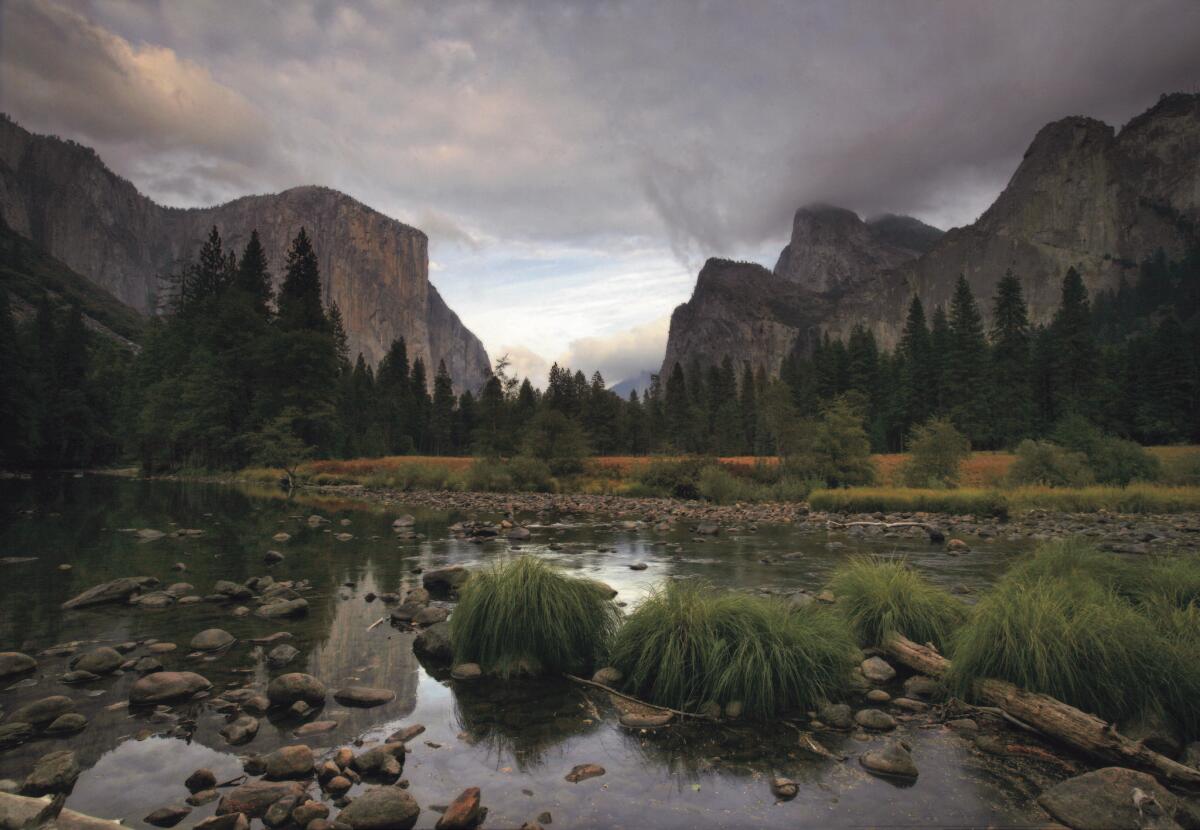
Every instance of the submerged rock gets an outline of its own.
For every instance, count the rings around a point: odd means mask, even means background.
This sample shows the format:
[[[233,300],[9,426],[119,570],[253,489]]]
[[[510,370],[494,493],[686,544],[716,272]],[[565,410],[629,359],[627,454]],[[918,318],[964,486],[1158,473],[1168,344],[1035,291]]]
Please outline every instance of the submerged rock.
[[[248,743],[256,736],[260,725],[258,719],[249,715],[241,715],[233,721],[222,727],[220,733],[230,745],[236,746]]]
[[[303,786],[296,782],[252,781],[231,789],[222,796],[216,811],[218,815],[223,815],[240,813],[251,819],[262,818],[271,805],[287,796],[302,796],[304,792]]]
[[[314,761],[312,750],[306,745],[301,744],[282,747],[268,754],[264,759],[266,770],[265,774],[268,779],[275,780],[280,780],[306,777],[312,774],[314,767]]]
[[[190,814],[191,808],[180,805],[171,805],[157,809],[143,818],[143,822],[159,827],[173,827]]]
[[[1169,821],[1179,808],[1178,799],[1159,784],[1153,776],[1125,768],[1108,767],[1081,775],[1064,781],[1041,795],[1037,801],[1052,817],[1076,830],[1141,830],[1148,827],[1167,828],[1177,825]]]
[[[336,701],[345,705],[361,707],[371,707],[380,705],[393,701],[396,696],[393,690],[360,686],[348,686],[335,691],[334,696]]]
[[[338,816],[338,821],[347,824],[354,830],[410,830],[415,824],[420,813],[420,809],[413,797],[404,790],[393,786],[376,786],[368,789],[356,797]]]
[[[6,681],[11,678],[19,676],[35,670],[38,665],[37,660],[30,656],[23,653],[9,651],[11,652],[0,652],[0,681]]]
[[[289,706],[299,701],[305,702],[311,705],[319,705],[324,703],[326,695],[326,688],[320,681],[310,675],[302,673],[288,673],[274,678],[268,686],[267,696],[273,706]]]
[[[857,724],[865,728],[878,731],[888,731],[896,728],[897,724],[896,720],[890,715],[877,709],[864,709],[856,713],[854,719]]]
[[[571,783],[577,783],[588,779],[605,775],[606,771],[604,767],[594,764],[589,763],[574,766],[565,776],[565,780]]]
[[[23,723],[37,725],[48,723],[62,715],[74,710],[74,703],[70,698],[62,695],[54,695],[37,700],[23,706],[9,714],[5,721],[9,723]]]
[[[28,722],[11,722],[0,725],[0,750],[9,749],[20,745],[31,739],[34,735],[34,727]]]
[[[194,793],[214,788],[217,784],[217,780],[215,774],[211,769],[205,768],[199,768],[189,775],[184,783],[189,792]]]
[[[46,730],[46,735],[57,736],[73,734],[83,730],[88,724],[88,720],[84,715],[74,712],[70,712],[60,716],[50,723]]]
[[[481,807],[480,802],[481,793],[479,787],[470,787],[465,790],[449,805],[435,825],[435,830],[472,830],[482,822],[485,812]]]
[[[914,779],[918,777],[919,771],[908,750],[900,741],[889,740],[882,749],[869,750],[859,757],[861,765],[869,771],[881,775],[898,777],[908,779]]]
[[[818,719],[828,727],[839,730],[848,730],[853,728],[854,724],[853,712],[850,706],[846,704],[829,704],[822,707],[818,713]]]
[[[300,654],[299,650],[289,644],[283,643],[273,648],[267,655],[267,662],[269,667],[274,668],[280,668],[288,664]]]
[[[70,791],[81,772],[75,753],[68,750],[63,750],[45,754],[37,761],[33,770],[25,780],[21,790],[28,795],[41,795],[49,793],[61,793]]]
[[[114,579],[89,588],[75,597],[64,602],[61,607],[66,610],[110,603],[126,602],[133,596],[148,588],[158,584],[158,580],[154,577],[140,576]]]
[[[303,616],[307,614],[308,602],[303,598],[298,597],[293,599],[273,601],[258,608],[255,612],[257,616],[268,619]]]
[[[406,749],[404,744],[390,742],[373,747],[358,755],[351,758],[348,765],[352,769],[362,775],[380,777],[391,779],[398,778],[401,773],[406,755]]]
[[[424,629],[415,637],[413,645],[414,652],[440,663],[448,663],[452,660],[453,655],[449,633],[449,623],[441,622]]]
[[[224,650],[236,643],[236,638],[224,629],[214,628],[202,631],[193,637],[189,645],[193,650],[208,652]]]

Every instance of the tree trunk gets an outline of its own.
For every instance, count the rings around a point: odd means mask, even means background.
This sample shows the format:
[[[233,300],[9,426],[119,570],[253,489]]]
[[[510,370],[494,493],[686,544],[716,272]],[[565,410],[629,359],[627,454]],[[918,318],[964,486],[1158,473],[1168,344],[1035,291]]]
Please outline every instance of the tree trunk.
[[[978,700],[1001,710],[1052,738],[1103,762],[1143,770],[1153,774],[1165,782],[1193,789],[1200,789],[1200,771],[1176,762],[1118,733],[1114,725],[1046,695],[1024,691],[1009,682],[993,679],[983,679],[975,682],[973,692]],[[951,662],[930,647],[920,645],[900,635],[894,635],[884,646],[890,656],[916,671],[933,676],[943,676],[950,668]]]

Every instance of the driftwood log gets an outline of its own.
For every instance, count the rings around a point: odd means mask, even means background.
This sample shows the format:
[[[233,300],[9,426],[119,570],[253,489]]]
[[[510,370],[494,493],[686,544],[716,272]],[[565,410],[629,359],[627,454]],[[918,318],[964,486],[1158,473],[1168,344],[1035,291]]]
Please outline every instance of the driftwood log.
[[[1147,771],[1165,782],[1190,789],[1200,789],[1200,771],[1176,762],[1117,732],[1115,726],[1049,696],[1025,691],[1008,682],[995,679],[982,679],[974,684],[973,691],[977,699],[1002,711],[1046,735],[1102,762]],[[883,648],[892,658],[914,670],[935,677],[944,676],[952,663],[931,647],[920,645],[900,635],[893,635]]]

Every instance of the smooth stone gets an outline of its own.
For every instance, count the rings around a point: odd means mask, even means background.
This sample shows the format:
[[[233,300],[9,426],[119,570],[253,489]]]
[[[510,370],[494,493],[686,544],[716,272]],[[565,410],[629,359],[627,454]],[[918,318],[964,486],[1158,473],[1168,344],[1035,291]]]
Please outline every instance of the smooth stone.
[[[250,825],[246,816],[239,812],[223,815],[216,815],[203,820],[194,826],[193,830],[249,830]]]
[[[291,537],[289,533],[281,531],[273,535],[272,539],[277,542],[282,543],[289,541]]]
[[[301,725],[292,733],[296,737],[304,737],[316,734],[332,731],[338,727],[339,722],[334,720],[325,720],[323,721],[315,721]]]
[[[410,830],[415,824],[420,813],[420,809],[413,797],[402,789],[392,786],[376,786],[368,789],[356,796],[353,800],[337,817],[338,821],[347,824],[353,830]]]
[[[414,724],[396,731],[386,739],[390,743],[406,743],[416,737],[425,732],[426,728],[423,724]]]
[[[7,652],[0,652],[0,681],[6,681],[11,678],[19,676],[35,670],[38,665],[37,659],[20,652],[11,651]]]
[[[60,682],[68,685],[88,682],[100,679],[100,676],[87,671],[73,670],[62,675],[58,678]]]
[[[267,690],[267,696],[273,706],[289,706],[299,701],[303,701],[311,705],[319,705],[324,703],[326,695],[325,686],[318,680],[310,675],[302,673],[287,673],[274,678],[269,684]]]
[[[480,789],[476,787],[469,787],[460,794],[446,809],[435,825],[435,830],[473,830],[481,823],[484,815],[480,805]]]
[[[213,593],[231,599],[239,600],[248,599],[254,594],[249,588],[243,585],[226,580],[219,580],[214,584]]]
[[[648,565],[643,562],[637,562],[629,565],[630,570],[639,571],[644,571],[648,569]]]
[[[155,672],[163,671],[163,664],[158,660],[149,656],[144,656],[133,662],[132,670],[140,674],[149,674]]]
[[[284,555],[280,552],[272,550],[268,550],[264,555],[263,559],[265,563],[269,565],[276,564],[284,560]]]
[[[214,772],[208,768],[199,768],[189,775],[184,783],[189,792],[194,793],[214,788],[217,784],[217,780]]]
[[[142,576],[118,578],[92,587],[63,603],[61,607],[66,610],[110,603],[126,602],[133,596],[139,593],[144,589],[158,584],[158,580],[153,577]]]
[[[893,679],[896,675],[895,669],[886,661],[881,658],[876,656],[863,660],[860,667],[864,676],[870,681],[874,683],[886,683]]]
[[[772,779],[771,784],[771,792],[778,799],[786,801],[795,798],[799,790],[798,786],[795,782],[787,778],[777,777]]]
[[[1037,801],[1052,817],[1075,830],[1139,830],[1150,827],[1159,828],[1178,827],[1170,819],[1178,810],[1179,800],[1148,774],[1120,767],[1107,767],[1068,779],[1043,793]],[[1157,802],[1157,806],[1147,802],[1149,798]],[[1156,817],[1158,821],[1152,824],[1147,821]]]
[[[176,597],[163,591],[158,591],[132,598],[130,602],[142,608],[159,609],[168,607],[175,603],[177,599]]]
[[[521,527],[513,527],[507,534],[507,539],[514,541],[526,541],[530,539],[532,534],[527,528]]]
[[[846,704],[828,704],[820,709],[818,713],[818,719],[831,728],[839,730],[848,730],[854,727],[854,716],[851,707]]]
[[[448,663],[453,659],[453,655],[449,632],[449,623],[443,622],[431,626],[420,631],[415,638],[413,644],[414,652],[440,663]]]
[[[250,742],[257,734],[260,724],[258,719],[250,715],[243,714],[231,722],[226,724],[220,729],[220,733],[230,745],[238,746]]]
[[[213,628],[202,631],[193,637],[189,645],[193,650],[209,652],[228,648],[236,642],[236,638],[227,631],[217,628]]]
[[[34,735],[34,726],[24,722],[11,722],[0,725],[0,750],[9,749],[20,745],[31,739]]]
[[[145,675],[136,681],[130,691],[129,700],[130,704],[146,704],[167,702],[191,697],[197,693],[211,689],[212,685],[207,679],[193,672],[171,672],[163,671]]]
[[[415,520],[413,516],[407,514],[399,517],[393,521],[392,526],[395,528],[406,528],[414,526]]]
[[[391,702],[396,696],[392,690],[388,689],[359,686],[347,686],[334,692],[334,699],[344,705],[360,707],[372,707]]]
[[[442,607],[436,606],[428,606],[421,609],[413,616],[412,621],[414,625],[423,626],[427,626],[446,621],[449,616],[448,610]]]
[[[470,682],[478,680],[482,675],[482,669],[477,663],[462,663],[454,666],[451,670],[451,678],[457,681]]]
[[[889,740],[882,749],[869,750],[859,757],[862,766],[872,773],[909,779],[914,779],[918,777],[918,769],[908,750],[901,742],[894,740]]]
[[[372,747],[356,756],[352,756],[346,766],[362,775],[375,776],[384,776],[394,778],[400,775],[406,755],[406,749],[404,743],[390,742]]]
[[[744,711],[744,705],[742,701],[735,701],[730,702],[725,705],[723,714],[726,719],[737,719],[741,717]]]
[[[185,799],[186,803],[194,807],[201,806],[215,801],[220,798],[220,792],[214,788],[202,790],[194,792]]]
[[[49,724],[46,729],[46,734],[51,735],[64,735],[76,733],[83,730],[88,724],[88,720],[84,715],[73,712],[61,715]]]
[[[620,670],[614,667],[609,666],[598,669],[592,676],[592,681],[607,686],[614,687],[622,681],[624,676]]]
[[[971,549],[967,543],[960,539],[952,538],[946,544],[946,548],[948,552],[963,553],[970,552]]]
[[[279,828],[291,822],[291,813],[301,802],[302,796],[286,796],[270,806],[263,817],[263,824],[269,828]]]
[[[216,811],[218,815],[241,813],[250,819],[263,817],[271,804],[289,795],[302,796],[304,792],[303,786],[296,782],[251,781],[228,791],[222,796]]]
[[[274,647],[267,655],[266,659],[269,667],[278,668],[285,666],[294,660],[300,653],[298,649],[288,643],[284,643]]]
[[[929,704],[921,701],[902,697],[893,699],[892,705],[900,709],[916,713],[925,712],[930,708]]]
[[[469,571],[462,566],[455,565],[443,568],[426,571],[422,574],[422,583],[425,589],[434,593],[446,593],[455,591],[463,585],[469,577]]]
[[[307,615],[308,603],[304,598],[295,598],[295,599],[275,601],[259,607],[254,613],[259,617],[267,619],[287,618]]]
[[[896,728],[897,724],[896,720],[890,715],[877,709],[865,709],[857,712],[854,717],[856,723],[865,728],[878,731],[887,731]]]
[[[886,703],[891,700],[891,696],[885,691],[881,689],[871,689],[865,696],[868,701],[875,703]]]
[[[621,715],[619,721],[621,725],[630,728],[660,728],[669,724],[674,716],[669,712],[662,712],[649,714],[625,713]]]
[[[320,802],[310,800],[299,805],[293,810],[291,818],[298,827],[307,828],[312,821],[317,820],[322,820],[328,818],[330,811],[328,806]]]
[[[266,766],[266,778],[273,780],[281,780],[306,777],[312,774],[314,767],[314,758],[311,748],[303,744],[282,747],[266,755],[264,759]]]
[[[947,726],[957,731],[976,733],[979,729],[978,723],[974,720],[969,718],[957,718],[946,722]]]
[[[26,778],[22,786],[22,793],[37,796],[52,793],[61,793],[70,791],[81,772],[75,752],[68,750],[62,750],[43,755],[36,763],[33,770]]]
[[[21,723],[37,725],[48,723],[56,719],[60,716],[74,710],[74,703],[70,698],[62,695],[54,695],[29,703],[7,715],[6,722],[11,723]]]
[[[157,809],[143,818],[143,822],[159,827],[173,827],[189,815],[191,811],[189,807],[177,805],[171,805]]]
[[[914,699],[932,699],[940,696],[943,690],[942,684],[932,678],[922,675],[915,675],[906,679],[903,685],[905,696]]]
[[[589,763],[574,766],[565,776],[565,780],[571,783],[577,783],[588,779],[605,775],[606,771],[603,767],[596,764]]]

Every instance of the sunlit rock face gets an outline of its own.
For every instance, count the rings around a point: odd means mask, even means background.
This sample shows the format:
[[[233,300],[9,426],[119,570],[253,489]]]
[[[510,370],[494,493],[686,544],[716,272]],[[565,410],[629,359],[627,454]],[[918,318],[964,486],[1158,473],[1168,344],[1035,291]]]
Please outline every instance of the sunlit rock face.
[[[91,149],[52,137],[33,135],[9,120],[0,120],[0,215],[9,226],[46,248],[51,254],[136,309],[149,313],[156,309],[162,292],[162,277],[176,271],[184,260],[196,253],[212,226],[217,226],[227,244],[239,250],[257,228],[277,282],[281,279],[288,246],[302,226],[310,233],[320,261],[326,302],[336,302],[342,311],[352,357],[360,352],[372,365],[380,361],[394,338],[405,337],[410,359],[422,358],[430,379],[443,360],[459,389],[477,389],[488,376],[489,362],[481,343],[446,305],[428,279],[427,235],[384,215],[338,191],[320,187],[298,187],[276,194],[244,197],[212,208],[180,209],[161,207],[107,168]]]
[[[701,365],[724,356],[775,372],[790,349],[806,350],[824,333],[843,338],[859,323],[872,330],[881,346],[893,349],[899,339],[908,303],[915,292],[928,309],[948,304],[959,273],[967,278],[987,320],[997,283],[1009,269],[1021,279],[1033,322],[1047,322],[1059,305],[1062,277],[1070,266],[1078,268],[1090,292],[1115,287],[1122,276],[1134,281],[1138,263],[1161,247],[1170,256],[1179,256],[1200,237],[1200,95],[1173,94],[1117,130],[1092,118],[1067,117],[1040,129],[1003,192],[974,224],[942,233],[905,216],[864,222],[850,211],[823,205],[797,211],[791,239],[772,273],[751,264],[713,269],[711,260],[702,271],[691,300],[674,311],[663,371],[698,358]]]

